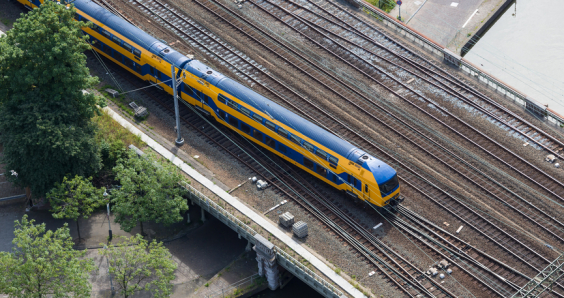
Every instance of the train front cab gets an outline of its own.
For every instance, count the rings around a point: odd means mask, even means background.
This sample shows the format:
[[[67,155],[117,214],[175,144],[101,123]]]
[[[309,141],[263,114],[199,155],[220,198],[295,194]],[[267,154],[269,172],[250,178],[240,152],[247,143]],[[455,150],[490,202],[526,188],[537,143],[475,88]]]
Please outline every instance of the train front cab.
[[[400,190],[397,172],[387,164],[380,160],[371,156],[358,148],[348,155],[349,159],[357,160],[357,162],[349,161],[348,167],[348,171],[352,172],[353,181],[349,181],[350,190],[346,190],[347,194],[353,197],[367,202],[378,209],[381,208],[393,210],[404,200],[400,195]],[[360,177],[359,182],[355,177]]]

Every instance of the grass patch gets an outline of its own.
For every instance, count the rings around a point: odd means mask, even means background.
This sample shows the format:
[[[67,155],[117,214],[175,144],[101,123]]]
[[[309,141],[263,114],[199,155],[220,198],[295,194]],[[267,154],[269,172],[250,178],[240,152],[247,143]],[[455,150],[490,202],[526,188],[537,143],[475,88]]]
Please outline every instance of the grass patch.
[[[9,26],[13,24],[13,21],[7,18],[0,18],[0,20],[4,25]]]
[[[97,116],[93,118],[93,122],[97,124],[99,130],[96,136],[96,141],[100,142],[104,140],[109,143],[112,143],[120,139],[127,147],[131,143],[139,149],[147,145],[142,141],[140,136],[133,134],[116,121],[108,114],[104,111],[101,116]]]
[[[395,1],[391,0],[367,0],[369,3],[381,9],[387,13],[388,13],[397,5]]]

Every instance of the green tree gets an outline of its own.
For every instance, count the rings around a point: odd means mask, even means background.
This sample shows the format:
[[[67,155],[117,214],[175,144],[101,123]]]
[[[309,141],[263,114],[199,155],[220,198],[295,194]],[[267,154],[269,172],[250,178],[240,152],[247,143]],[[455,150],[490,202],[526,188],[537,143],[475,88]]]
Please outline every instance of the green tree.
[[[66,175],[90,176],[99,170],[101,166],[98,148],[94,140],[95,128],[90,119],[99,112],[97,105],[105,105],[99,96],[82,92],[98,83],[98,79],[90,75],[86,63],[86,57],[83,52],[88,49],[87,36],[82,34],[81,26],[88,26],[83,22],[78,22],[73,19],[76,10],[47,0],[41,7],[21,16],[14,24],[13,29],[0,39],[0,127],[4,149],[3,161],[6,171],[15,170],[19,176],[7,176],[18,185],[24,187],[29,186],[35,197],[41,197]]]
[[[109,269],[120,295],[127,297],[131,296],[140,291],[151,291],[154,297],[169,297],[172,292],[173,286],[171,282],[175,277],[174,271],[176,270],[177,266],[167,248],[163,246],[162,242],[158,243],[154,240],[149,244],[138,234],[129,238],[123,237],[119,237],[120,244],[116,245],[111,245],[106,249],[100,250],[100,253],[108,258],[109,262]]]
[[[121,224],[122,229],[129,232],[140,222],[142,235],[143,233],[143,222],[152,221],[169,225],[182,220],[182,213],[189,209],[186,200],[181,196],[182,191],[178,184],[182,179],[177,167],[169,163],[157,163],[155,156],[151,154],[145,155],[140,159],[133,150],[128,150],[126,157],[119,160],[117,166],[113,169],[117,179],[120,183],[121,188],[112,192],[113,211],[116,216],[115,221]]]
[[[58,229],[54,232],[45,228],[45,224],[35,225],[34,220],[28,221],[26,214],[20,222],[16,221],[15,237],[13,241],[14,246],[11,252],[0,252],[0,293],[7,294],[11,297],[32,297],[36,298],[43,297],[90,297],[91,287],[89,280],[89,272],[95,268],[93,260],[85,257],[86,251],[78,251],[73,249],[73,244],[67,225]]]
[[[56,183],[54,188],[47,194],[52,209],[51,211],[54,218],[65,218],[72,219],[76,221],[78,235],[79,241],[81,238],[79,227],[79,217],[87,218],[93,213],[95,209],[103,205],[105,188],[98,189],[92,185],[92,177],[87,179],[78,175],[72,179],[64,178],[62,183]]]

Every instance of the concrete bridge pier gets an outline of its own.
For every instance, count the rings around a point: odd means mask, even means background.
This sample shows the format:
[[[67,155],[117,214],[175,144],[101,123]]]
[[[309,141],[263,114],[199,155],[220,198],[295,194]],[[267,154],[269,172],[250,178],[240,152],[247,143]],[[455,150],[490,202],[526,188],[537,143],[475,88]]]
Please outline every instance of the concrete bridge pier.
[[[259,272],[257,273],[261,276],[265,276],[267,280],[269,289],[276,290],[280,284],[279,279],[279,274],[278,265],[276,259],[276,255],[274,251],[274,245],[259,234],[257,234],[253,237],[257,240],[257,244],[253,248],[257,254],[257,260]]]
[[[205,211],[202,207],[201,210],[201,221],[204,222],[206,221],[205,212]]]

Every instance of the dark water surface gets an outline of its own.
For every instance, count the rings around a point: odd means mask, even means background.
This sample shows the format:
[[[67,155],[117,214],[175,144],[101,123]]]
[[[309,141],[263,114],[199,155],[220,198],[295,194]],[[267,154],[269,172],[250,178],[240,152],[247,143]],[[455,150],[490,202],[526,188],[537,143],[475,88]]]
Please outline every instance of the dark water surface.
[[[548,104],[550,108],[564,116],[564,0],[517,0],[517,3],[510,7],[505,13],[470,51],[465,58],[516,89],[542,103]]]

